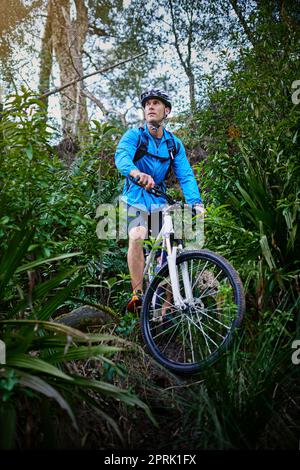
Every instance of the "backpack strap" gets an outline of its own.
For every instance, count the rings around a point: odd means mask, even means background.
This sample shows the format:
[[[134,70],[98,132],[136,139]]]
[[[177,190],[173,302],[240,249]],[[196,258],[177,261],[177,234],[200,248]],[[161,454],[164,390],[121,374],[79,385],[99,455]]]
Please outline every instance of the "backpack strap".
[[[139,127],[139,139],[137,149],[135,154],[133,160],[134,163],[144,156],[147,152],[149,140],[149,137],[147,133],[145,132],[144,127]]]
[[[168,159],[150,153],[148,150],[149,136],[144,127],[139,127],[139,139],[138,144],[133,160],[134,163],[142,158],[147,155],[161,161],[165,162]],[[174,137],[172,133],[165,130],[168,136],[166,140],[167,145],[169,154],[169,158],[170,162],[169,167],[166,174],[165,179],[169,176],[174,159],[179,151],[179,144],[176,145]],[[129,182],[127,177],[127,189],[129,186]]]
[[[166,158],[160,157],[149,152],[148,151],[149,135],[145,131],[144,127],[139,127],[139,141],[138,145],[133,161],[134,163],[144,156],[148,155],[159,160],[164,161],[166,160]],[[173,161],[175,157],[179,150],[179,145],[176,146],[175,140],[173,134],[170,132],[165,130],[169,136],[166,140],[170,160]]]
[[[168,131],[166,131],[169,135],[171,137],[166,140],[170,158],[170,164],[166,174],[165,179],[167,179],[171,171],[171,170],[174,160],[180,149],[180,146],[178,142],[177,145],[176,145],[174,137],[172,133]]]

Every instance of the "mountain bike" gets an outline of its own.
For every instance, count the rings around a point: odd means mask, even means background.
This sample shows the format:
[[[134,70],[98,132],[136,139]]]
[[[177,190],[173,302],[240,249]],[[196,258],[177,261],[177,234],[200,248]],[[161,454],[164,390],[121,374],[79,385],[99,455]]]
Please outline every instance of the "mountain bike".
[[[232,265],[222,256],[206,249],[192,250],[185,249],[183,240],[172,240],[174,229],[171,214],[180,203],[156,186],[148,191],[157,196],[162,196],[168,201],[162,212],[163,216],[162,227],[154,243],[155,248],[147,249],[144,272],[144,278],[147,286],[143,301],[140,320],[142,335],[150,353],[159,363],[176,373],[183,374],[192,374],[215,362],[225,351],[232,341],[236,332],[241,325],[245,309],[245,297],[242,282]],[[157,259],[157,246],[160,246],[161,254]],[[137,185],[139,180],[130,178]]]
[[[188,250],[182,239],[174,239],[174,230],[172,214],[182,204],[156,186],[148,191],[157,196],[163,196],[167,202],[162,211],[162,227],[151,248],[145,242],[146,261],[143,275],[146,287],[142,305],[140,320],[142,337],[150,353],[157,362],[177,374],[192,374],[215,362],[228,348],[242,323],[245,307],[245,297],[242,282],[232,265],[223,256],[206,249]],[[103,324],[107,315],[100,310],[86,306],[59,317],[57,321],[75,327],[99,322]],[[137,185],[138,179],[130,178]]]

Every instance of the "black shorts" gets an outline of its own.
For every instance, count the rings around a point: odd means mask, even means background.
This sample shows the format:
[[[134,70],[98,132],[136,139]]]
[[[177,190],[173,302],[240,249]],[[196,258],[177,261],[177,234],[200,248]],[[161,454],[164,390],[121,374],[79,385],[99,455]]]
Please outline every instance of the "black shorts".
[[[127,231],[128,235],[132,228],[142,226],[146,228],[146,233],[145,240],[152,238],[156,239],[162,227],[163,220],[163,216],[162,211],[156,211],[149,214],[145,211],[139,209],[133,206],[125,204],[123,210],[126,211]],[[162,242],[160,242],[154,247],[146,243],[144,245],[144,253],[145,255],[149,252],[151,248],[156,250],[156,256],[157,258],[161,256],[162,252],[161,245],[162,247]],[[163,257],[163,263],[166,259],[166,253],[164,250]]]

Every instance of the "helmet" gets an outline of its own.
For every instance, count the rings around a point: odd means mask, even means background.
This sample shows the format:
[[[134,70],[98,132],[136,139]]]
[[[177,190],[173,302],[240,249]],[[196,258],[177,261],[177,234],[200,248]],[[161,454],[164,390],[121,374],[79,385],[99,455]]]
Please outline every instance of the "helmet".
[[[172,104],[171,103],[170,98],[166,92],[162,90],[153,88],[154,89],[148,89],[144,91],[141,95],[141,102],[143,109],[145,106],[145,104],[148,99],[156,98],[162,101],[165,105],[171,109],[172,108]]]

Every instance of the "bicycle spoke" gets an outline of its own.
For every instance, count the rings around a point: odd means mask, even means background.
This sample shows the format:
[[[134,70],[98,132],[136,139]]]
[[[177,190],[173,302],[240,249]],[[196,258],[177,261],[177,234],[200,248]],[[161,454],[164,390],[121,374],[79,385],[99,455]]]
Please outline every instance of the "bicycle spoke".
[[[222,335],[218,332],[212,328],[206,323],[201,323],[202,328],[203,326],[209,329],[215,333],[215,334],[219,336],[224,340],[225,338],[226,337]]]
[[[156,295],[165,302],[165,301],[169,303],[168,304],[175,307],[175,305],[173,305],[162,297],[161,295],[156,292]]]
[[[190,324],[188,321],[188,325],[190,340],[192,357],[193,362],[195,362],[194,352],[192,339],[191,332]]]
[[[205,265],[202,269],[202,270],[199,274],[194,284],[193,286],[192,284],[192,290],[193,290],[196,284],[199,280],[201,275],[203,275],[204,270],[205,270],[208,263],[208,261],[206,261]]]
[[[172,320],[175,320],[181,317],[182,315],[182,313],[181,313],[178,315],[173,317],[172,315]],[[152,319],[149,319],[149,321],[155,323],[156,321],[156,319],[155,321],[153,317]],[[162,315],[158,318],[162,318],[163,319],[165,315]]]
[[[217,343],[214,342],[210,337],[210,336],[206,334],[203,330],[202,328],[203,335],[204,334],[209,340],[210,338],[210,340],[214,345],[218,347]],[[195,327],[201,331],[201,327],[200,329],[197,324],[191,319],[193,318],[188,317],[189,322],[193,323]]]
[[[164,347],[164,351],[170,343],[173,338],[176,331],[180,323],[179,321],[177,324],[178,325],[173,325],[169,328],[165,330],[158,335],[157,335],[153,338],[156,338],[161,335],[163,335],[168,336],[167,332],[175,326],[175,330],[173,331],[172,336],[170,336],[168,341],[166,345]]]
[[[201,320],[198,315],[198,311],[197,313],[197,317],[199,322],[199,324],[201,327],[202,332],[205,340],[205,342],[210,354],[211,354],[211,351],[205,335],[204,336],[203,326]]]
[[[224,327],[228,329],[229,330],[230,330],[230,326],[228,326],[220,322],[220,321],[209,315],[205,312],[203,310],[199,310],[200,314],[201,313],[212,320]]]

